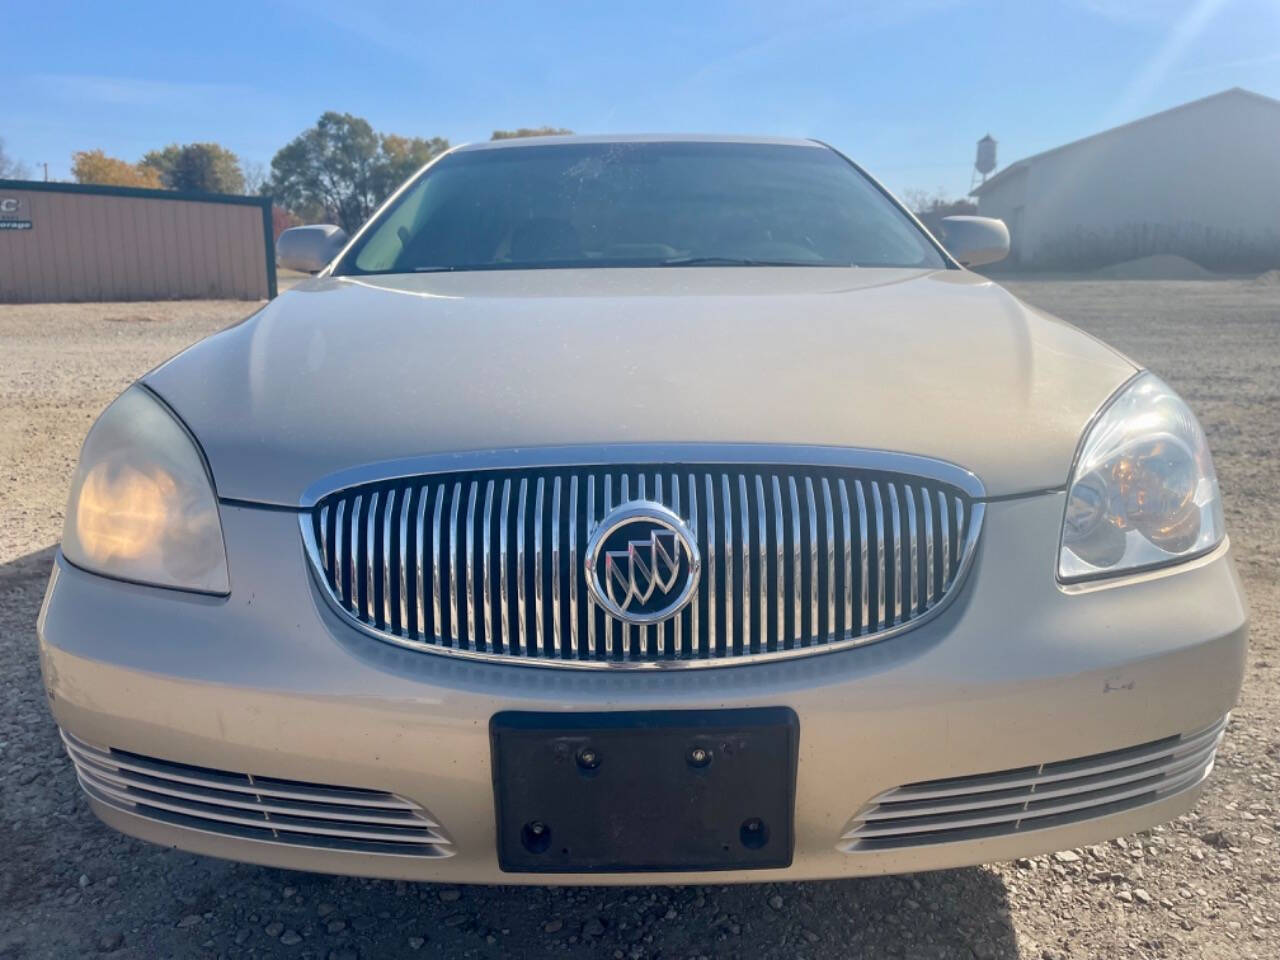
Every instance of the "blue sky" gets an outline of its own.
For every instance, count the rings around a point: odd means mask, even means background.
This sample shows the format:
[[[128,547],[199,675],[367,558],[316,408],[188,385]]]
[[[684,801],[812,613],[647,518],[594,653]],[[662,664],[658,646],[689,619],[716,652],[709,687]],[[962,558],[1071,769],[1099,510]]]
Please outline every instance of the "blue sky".
[[[553,124],[581,132],[684,131],[771,133],[819,137],[845,150],[895,190],[942,188],[953,196],[967,192],[975,141],[988,131],[999,140],[1000,164],[1233,85],[1280,98],[1280,4],[1274,0],[1011,0],[1002,3],[913,0],[587,3],[411,2],[182,3],[68,4],[47,0],[7,4],[0,77],[0,139],[36,176],[47,161],[51,178],[68,178],[72,151],[97,147],[130,160],[169,142],[215,140],[267,167],[274,152],[329,108],[364,115],[380,130],[463,141],[486,138],[493,128]]]

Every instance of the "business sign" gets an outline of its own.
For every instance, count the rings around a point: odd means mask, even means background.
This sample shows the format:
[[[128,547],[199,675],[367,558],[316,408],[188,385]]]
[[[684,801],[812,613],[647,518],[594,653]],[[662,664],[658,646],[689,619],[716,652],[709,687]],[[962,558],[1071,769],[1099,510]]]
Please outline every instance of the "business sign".
[[[32,230],[29,202],[27,198],[0,194],[0,230]]]

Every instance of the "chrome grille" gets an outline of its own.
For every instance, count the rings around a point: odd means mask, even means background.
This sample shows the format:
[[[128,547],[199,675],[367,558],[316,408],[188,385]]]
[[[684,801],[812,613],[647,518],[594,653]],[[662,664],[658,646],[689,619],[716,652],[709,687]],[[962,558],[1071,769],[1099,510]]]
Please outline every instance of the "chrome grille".
[[[843,467],[760,464],[717,464],[680,467],[627,466],[503,469],[430,475],[355,485],[319,499],[301,520],[309,555],[332,603],[369,633],[418,649],[471,657],[556,666],[700,666],[811,654],[876,640],[917,623],[940,608],[962,575],[977,541],[983,505],[957,485],[913,476]],[[609,615],[590,599],[583,565],[584,547],[595,527],[612,508],[633,500],[657,501],[681,516],[693,534],[702,558],[702,573],[694,599],[684,610],[655,625],[634,626]]]
[[[62,737],[84,792],[102,804],[151,819],[219,835],[291,845],[355,852],[432,857],[452,856],[452,843],[422,807],[411,801],[387,792],[276,779],[209,769],[155,759],[124,751],[92,746],[62,731]]]
[[[1228,719],[1224,718],[1211,727],[1190,735],[1173,737],[1099,755],[988,774],[919,783],[890,790],[876,798],[858,814],[841,840],[840,848],[846,852],[871,851],[992,837],[1068,824],[1112,814],[1162,800],[1200,784],[1209,774]]]

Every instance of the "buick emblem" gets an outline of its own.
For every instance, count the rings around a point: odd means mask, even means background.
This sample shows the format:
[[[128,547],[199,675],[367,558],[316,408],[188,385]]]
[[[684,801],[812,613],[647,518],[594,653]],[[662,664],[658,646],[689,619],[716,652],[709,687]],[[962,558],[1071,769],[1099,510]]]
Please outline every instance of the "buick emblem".
[[[660,622],[680,612],[692,599],[700,578],[701,559],[694,537],[679,516],[662,504],[642,500],[623,503],[608,513],[590,535],[586,546],[585,569],[588,590],[595,602],[612,616],[629,623],[642,625]]]

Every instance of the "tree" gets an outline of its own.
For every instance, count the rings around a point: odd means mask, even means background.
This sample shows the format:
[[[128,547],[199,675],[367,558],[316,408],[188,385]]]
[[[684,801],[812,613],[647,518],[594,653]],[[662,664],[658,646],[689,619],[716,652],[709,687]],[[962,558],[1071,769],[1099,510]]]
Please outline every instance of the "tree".
[[[918,216],[932,215],[937,218],[956,215],[972,215],[977,213],[977,204],[969,198],[950,199],[944,189],[940,188],[934,192],[918,189],[908,189],[903,192],[902,197],[904,204]]]
[[[160,177],[153,168],[139,166],[106,154],[101,149],[72,153],[72,173],[78,183],[87,183],[158,189],[162,188]]]
[[[26,166],[11,158],[7,152],[3,138],[0,138],[0,178],[9,179],[26,179],[29,175]]]
[[[276,241],[285,229],[301,225],[301,220],[293,212],[273,203],[272,210],[273,236]]]
[[[492,141],[529,137],[565,135],[571,135],[574,131],[564,128],[544,126],[535,128],[519,128],[515,130],[493,130],[491,137]]]
[[[153,150],[143,156],[139,166],[154,170],[163,184],[170,189],[192,192],[239,194],[245,190],[244,178],[237,155],[217,143],[192,143],[183,145],[172,144],[161,150]]]
[[[270,193],[270,184],[269,177],[263,165],[256,161],[242,161],[241,166],[244,182],[244,190],[247,195],[262,195]]]
[[[387,133],[381,137],[381,164],[376,180],[375,192],[383,199],[390,195],[396,188],[436,156],[448,149],[450,143],[445,139],[437,137],[427,139],[406,137]]]
[[[272,161],[272,193],[284,205],[307,220],[327,219],[342,226],[349,233],[354,232],[408,175],[449,146],[444,138],[424,139],[377,133],[365,119],[349,114],[330,111],[323,114],[315,126],[302,133],[277,153]]]

